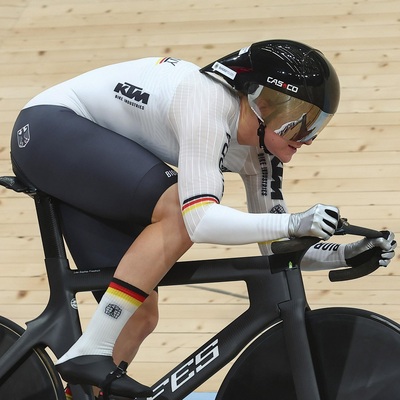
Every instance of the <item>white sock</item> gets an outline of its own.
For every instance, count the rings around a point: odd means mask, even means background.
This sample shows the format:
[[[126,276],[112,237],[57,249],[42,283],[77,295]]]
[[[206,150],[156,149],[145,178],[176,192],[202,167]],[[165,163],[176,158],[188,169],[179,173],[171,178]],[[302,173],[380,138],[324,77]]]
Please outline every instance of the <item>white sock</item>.
[[[148,295],[139,289],[120,280],[113,278],[106,292],[103,296],[97,308],[84,333],[78,340],[56,363],[59,364],[76,357],[84,355],[97,355],[112,356],[113,349],[115,342],[126,323],[147,297]]]

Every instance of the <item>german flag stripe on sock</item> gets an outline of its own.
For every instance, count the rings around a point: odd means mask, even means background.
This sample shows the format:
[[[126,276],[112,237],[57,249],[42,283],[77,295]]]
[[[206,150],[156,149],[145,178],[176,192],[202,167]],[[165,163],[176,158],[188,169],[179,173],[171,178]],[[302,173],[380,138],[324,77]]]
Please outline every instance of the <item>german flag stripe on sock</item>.
[[[219,204],[219,200],[216,196],[206,194],[208,195],[203,195],[195,196],[184,201],[182,208],[182,213],[185,214],[193,210],[206,204],[214,203]]]
[[[135,287],[131,285],[116,278],[113,278],[107,290],[108,293],[113,295],[130,303],[138,307],[143,303],[148,296],[146,293]]]

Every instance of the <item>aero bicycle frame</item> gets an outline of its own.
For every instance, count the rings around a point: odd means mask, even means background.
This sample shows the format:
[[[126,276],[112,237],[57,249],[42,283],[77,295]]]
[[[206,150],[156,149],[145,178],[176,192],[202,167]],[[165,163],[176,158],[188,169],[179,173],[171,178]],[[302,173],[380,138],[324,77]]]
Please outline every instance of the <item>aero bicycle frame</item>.
[[[285,253],[276,255],[210,260],[178,262],[161,282],[159,286],[168,285],[180,285],[234,281],[244,281],[247,287],[249,302],[249,308],[152,386],[154,394],[153,399],[181,400],[234,358],[252,341],[264,331],[279,323],[283,324],[284,334],[298,400],[320,400],[309,348],[305,320],[305,313],[308,309],[301,273],[298,266],[302,256],[308,247],[317,242],[317,238],[305,238],[282,246]],[[78,271],[69,267],[57,214],[57,208],[54,198],[20,184],[15,178],[1,178],[0,183],[17,191],[28,193],[34,198],[38,217],[45,256],[45,263],[50,289],[50,297],[47,307],[39,317],[27,323],[27,330],[0,359],[0,379],[34,347],[49,347],[58,358],[81,336],[81,327],[75,297],[76,292],[86,291],[103,290],[107,287],[114,272],[113,268]],[[93,399],[90,389],[73,386],[74,400],[88,400]]]

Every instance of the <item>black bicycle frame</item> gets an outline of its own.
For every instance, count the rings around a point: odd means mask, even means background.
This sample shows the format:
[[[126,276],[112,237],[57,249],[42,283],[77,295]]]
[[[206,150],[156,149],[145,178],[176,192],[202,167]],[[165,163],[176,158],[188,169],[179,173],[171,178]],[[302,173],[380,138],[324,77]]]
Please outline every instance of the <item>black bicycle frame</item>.
[[[320,399],[316,390],[315,378],[305,328],[304,315],[307,308],[301,274],[298,268],[282,269],[282,262],[289,266],[296,255],[292,255],[263,257],[264,256],[198,261],[183,262],[176,264],[160,285],[177,285],[235,281],[245,281],[249,297],[249,308],[166,375],[152,386],[154,394],[153,399],[181,400],[235,357],[254,339],[260,334],[283,319],[284,331],[290,348],[289,355],[294,353],[292,369],[299,385],[299,393],[304,390],[304,395],[299,395],[297,399]],[[292,328],[295,336],[292,338]]]
[[[175,265],[161,282],[160,286],[197,284],[234,281],[242,281],[246,282],[249,299],[248,309],[176,367],[152,386],[154,394],[153,399],[181,400],[234,358],[254,339],[261,333],[282,320],[292,370],[297,393],[298,400],[320,400],[310,353],[305,325],[305,312],[308,308],[304,291],[301,273],[297,266],[305,249],[296,252],[280,255],[179,262]],[[66,256],[55,205],[51,197],[36,192],[34,197],[39,220],[45,255],[45,262],[50,288],[50,297],[47,307],[39,317],[27,323],[27,329],[17,341],[0,359],[0,379],[30,350],[38,346],[49,347],[57,357],[63,355],[81,335],[81,327],[75,297],[76,292],[106,289],[114,272],[114,268],[80,271],[70,269]],[[90,399],[92,395],[85,395],[85,400]]]

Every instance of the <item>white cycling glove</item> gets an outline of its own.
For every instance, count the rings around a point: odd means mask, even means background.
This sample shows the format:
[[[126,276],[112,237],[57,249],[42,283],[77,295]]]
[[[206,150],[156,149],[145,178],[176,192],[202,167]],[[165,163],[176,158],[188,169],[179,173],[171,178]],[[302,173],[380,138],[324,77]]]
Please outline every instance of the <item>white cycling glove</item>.
[[[365,238],[359,241],[345,245],[344,255],[348,266],[356,267],[364,263],[370,259],[373,251],[380,251],[379,265],[385,267],[388,265],[395,254],[394,250],[397,246],[397,242],[394,240],[395,236],[393,232],[388,232],[388,237],[386,240],[384,237],[371,239]]]
[[[339,218],[339,212],[337,208],[333,206],[329,206],[321,204],[318,204],[304,212],[291,214],[289,220],[289,237],[313,236],[325,240],[329,239],[335,233]]]

